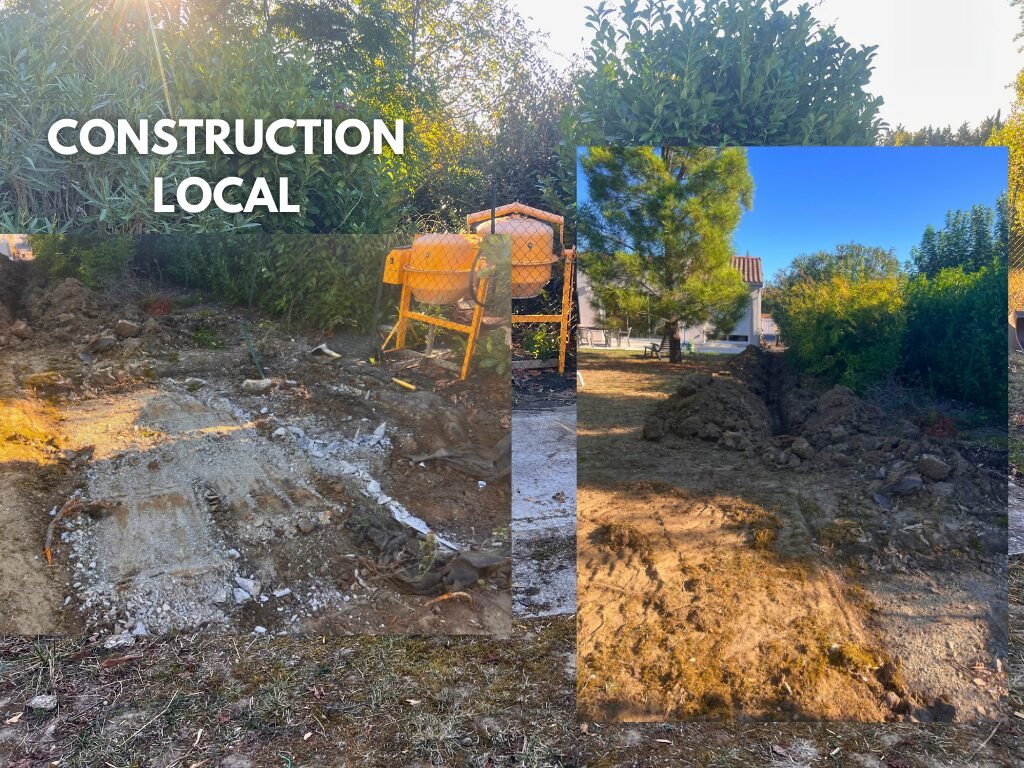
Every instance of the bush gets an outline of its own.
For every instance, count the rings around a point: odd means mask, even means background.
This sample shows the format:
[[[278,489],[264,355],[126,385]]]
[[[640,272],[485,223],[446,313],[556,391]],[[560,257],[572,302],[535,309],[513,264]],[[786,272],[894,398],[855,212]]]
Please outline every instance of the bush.
[[[522,338],[522,347],[529,356],[536,360],[546,360],[558,357],[560,350],[560,328],[556,326],[541,325],[530,329]]]
[[[126,24],[121,15],[77,0],[53,6],[50,13],[35,15],[0,6],[0,113],[5,116],[0,135],[0,229],[19,232],[95,231],[116,234],[181,231],[206,232],[258,227],[270,231],[325,231],[368,232],[393,231],[401,223],[410,163],[415,162],[415,150],[403,155],[274,155],[266,150],[254,156],[186,155],[183,150],[168,156],[107,153],[100,156],[59,156],[48,147],[47,130],[57,118],[125,120],[137,125],[140,119],[219,117],[227,120],[279,117],[410,119],[398,93],[384,87],[342,79],[328,92],[320,91],[305,48],[253,34],[225,44],[213,31],[192,30],[184,37],[166,29],[157,30],[161,43],[155,51],[147,29]],[[279,178],[289,177],[291,202],[301,206],[302,214],[229,214],[212,207],[199,214],[155,214],[152,178],[163,176],[167,193],[186,177],[197,176],[213,182],[231,174],[250,180],[264,175],[275,190]]]
[[[126,273],[133,255],[133,240],[127,237],[52,235],[40,235],[29,238],[36,266],[52,279],[76,278],[89,287],[98,288],[110,280],[121,277]]]
[[[831,384],[841,383],[861,393],[870,385],[894,373],[899,366],[906,321],[902,278],[893,278],[853,281],[846,278],[835,277],[827,281],[798,283],[781,298],[775,319],[791,355],[801,369]]]
[[[998,259],[978,271],[965,272],[962,267],[948,268],[930,278],[924,275],[853,281],[843,278],[795,284],[781,296],[775,317],[793,360],[803,370],[829,383],[842,383],[859,392],[896,373],[910,385],[924,387],[934,393],[1001,411],[1007,405],[1006,352],[1003,344],[1002,307],[1006,299],[1008,274],[1005,264]]]
[[[907,327],[903,358],[903,368],[907,375],[937,393],[1004,411],[1007,403],[1006,348],[1003,341],[1002,308],[1006,296],[1008,275],[1002,262],[995,261],[988,266],[975,272],[965,273],[962,268],[946,268],[930,279],[920,275],[907,285]]]
[[[0,141],[0,223],[6,231],[49,232],[96,230],[124,235],[159,228],[158,217],[152,211],[152,177],[160,175],[173,179],[189,176],[187,160],[180,156],[163,157],[152,155],[137,157],[112,153],[88,158],[59,156],[49,148],[46,137],[49,126],[59,118],[124,118],[136,123],[142,117],[158,118],[164,114],[161,78],[146,47],[126,45],[113,31],[115,13],[98,16],[89,34],[83,34],[84,3],[43,16],[9,13],[0,17],[0,114],[5,115]]]
[[[340,235],[327,236],[224,233],[199,236],[149,236],[140,238],[136,263],[140,271],[156,279],[170,281],[186,287],[197,287],[231,303],[257,308],[301,326],[322,329],[350,326],[366,331],[371,329],[380,292],[384,257],[390,249],[406,242],[400,236]]]
[[[581,82],[581,126],[594,143],[708,146],[873,144],[881,123],[878,115],[883,100],[867,93],[875,46],[853,46],[832,27],[814,19],[810,3],[786,7],[784,0],[747,0],[743,2],[688,2],[624,0],[618,3],[595,3],[587,21],[594,33]]]

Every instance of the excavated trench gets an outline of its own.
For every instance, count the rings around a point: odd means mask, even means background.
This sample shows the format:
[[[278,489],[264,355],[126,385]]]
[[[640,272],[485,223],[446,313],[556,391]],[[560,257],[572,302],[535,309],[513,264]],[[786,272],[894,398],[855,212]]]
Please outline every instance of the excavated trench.
[[[781,352],[760,353],[765,369],[766,391],[763,399],[771,417],[771,432],[774,437],[789,434],[789,421],[784,405],[784,393],[791,379],[787,374]]]

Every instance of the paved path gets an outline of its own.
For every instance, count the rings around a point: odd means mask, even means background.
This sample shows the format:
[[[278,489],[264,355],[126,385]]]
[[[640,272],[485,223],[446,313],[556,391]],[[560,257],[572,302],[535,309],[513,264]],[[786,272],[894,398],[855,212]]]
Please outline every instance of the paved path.
[[[1011,482],[1009,486],[1009,554],[1024,554],[1024,489]]]
[[[576,410],[574,405],[555,409],[513,411],[512,462],[513,499],[512,505],[514,564],[514,611],[520,616],[549,616],[575,612],[576,448]]]

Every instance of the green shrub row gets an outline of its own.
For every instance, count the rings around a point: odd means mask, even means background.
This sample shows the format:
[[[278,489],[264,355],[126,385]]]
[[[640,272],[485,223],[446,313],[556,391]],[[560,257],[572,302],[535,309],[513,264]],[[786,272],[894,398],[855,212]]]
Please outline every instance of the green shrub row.
[[[1003,338],[1003,315],[1008,279],[1005,263],[995,258],[989,265],[969,273],[961,267],[947,268],[930,277],[919,275],[856,280],[840,277],[794,285],[781,299],[773,314],[792,358],[800,368],[828,383],[841,383],[861,392],[893,375],[938,394],[996,409],[1004,409],[1007,402],[1006,353]]]
[[[220,233],[203,235],[147,235],[134,238],[91,235],[34,235],[30,239],[37,267],[53,280],[72,276],[92,288],[100,288],[133,275],[188,289],[195,289],[232,304],[257,309],[303,328],[332,329],[345,326],[367,331],[373,326],[375,309],[387,312],[384,302],[396,303],[396,290],[386,291],[381,282],[384,259],[390,248],[407,243],[401,235],[271,235],[256,233]]]
[[[859,391],[893,373],[899,365],[906,327],[906,302],[903,278],[893,277],[857,281],[838,276],[821,282],[803,282],[792,287],[779,303],[774,316],[790,354],[801,369],[830,383],[840,383]]]
[[[966,273],[962,268],[946,268],[930,279],[920,275],[907,283],[907,330],[903,348],[902,366],[906,373],[934,392],[997,409],[1005,409],[1007,402],[1006,347],[1003,340],[1003,308],[1006,301],[1008,278],[1005,262],[996,260],[980,270]]]

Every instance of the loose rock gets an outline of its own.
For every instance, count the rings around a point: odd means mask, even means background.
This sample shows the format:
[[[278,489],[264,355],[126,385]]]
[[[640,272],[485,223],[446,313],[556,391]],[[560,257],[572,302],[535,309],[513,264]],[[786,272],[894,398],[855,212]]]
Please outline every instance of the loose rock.
[[[23,320],[19,320],[9,327],[9,333],[18,339],[25,340],[32,338],[34,333],[32,328]]]
[[[256,596],[260,594],[261,588],[261,583],[257,580],[236,576],[235,579],[236,584],[250,596]]]
[[[651,441],[656,441],[664,438],[664,424],[661,418],[654,416],[650,416],[645,420],[643,428],[643,439]]]
[[[793,441],[791,448],[793,453],[801,459],[804,460],[812,459],[815,454],[814,448],[810,444],[805,438],[800,437]]]
[[[114,328],[114,334],[120,339],[134,338],[140,335],[141,330],[140,326],[125,319],[120,319],[116,324]]]
[[[28,702],[28,707],[34,710],[41,711],[52,711],[57,707],[58,701],[56,695],[44,694],[36,696]]]
[[[242,391],[251,394],[259,394],[267,392],[272,386],[274,382],[270,379],[246,379],[242,385]]]
[[[918,460],[916,466],[921,475],[930,480],[936,482],[944,480],[951,474],[951,467],[940,457],[933,454],[924,454]]]

